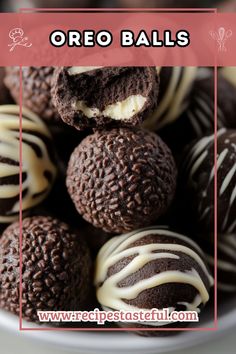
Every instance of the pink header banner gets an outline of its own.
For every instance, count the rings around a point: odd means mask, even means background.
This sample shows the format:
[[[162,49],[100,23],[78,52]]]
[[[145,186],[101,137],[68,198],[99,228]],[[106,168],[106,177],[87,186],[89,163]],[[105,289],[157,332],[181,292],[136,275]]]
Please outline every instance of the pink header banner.
[[[218,13],[214,10],[186,10],[182,12],[176,11],[149,11],[145,10],[131,11],[117,11],[111,10],[99,11],[94,10],[63,12],[41,11],[14,13],[0,13],[0,39],[1,47],[0,66],[68,66],[72,65],[85,66],[214,66],[236,66],[236,13]]]

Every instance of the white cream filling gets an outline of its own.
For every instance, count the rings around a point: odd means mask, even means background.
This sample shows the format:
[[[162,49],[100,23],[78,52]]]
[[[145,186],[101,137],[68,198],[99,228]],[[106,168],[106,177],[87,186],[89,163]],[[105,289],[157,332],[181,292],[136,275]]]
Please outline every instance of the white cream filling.
[[[117,102],[109,105],[102,111],[97,108],[88,107],[84,101],[80,100],[76,102],[75,109],[82,112],[87,118],[92,118],[96,117],[101,116],[107,117],[116,120],[126,120],[132,118],[136,114],[141,111],[144,105],[147,100],[147,98],[141,95],[132,95],[121,101]]]

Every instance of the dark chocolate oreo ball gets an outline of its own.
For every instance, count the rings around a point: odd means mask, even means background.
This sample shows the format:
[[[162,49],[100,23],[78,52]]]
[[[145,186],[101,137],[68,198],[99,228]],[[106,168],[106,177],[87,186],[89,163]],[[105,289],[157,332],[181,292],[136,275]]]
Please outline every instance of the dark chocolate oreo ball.
[[[53,101],[63,121],[79,130],[87,128],[92,128],[110,126],[133,126],[139,124],[145,119],[148,114],[152,112],[157,103],[159,83],[159,76],[155,67],[65,67],[55,70],[52,91]]]
[[[37,311],[61,310],[65,311],[82,309],[88,295],[91,279],[91,262],[88,249],[84,242],[79,235],[70,230],[68,226],[56,219],[38,216],[24,219],[22,227],[22,317],[28,321],[39,322]],[[5,230],[0,240],[0,307],[13,313],[19,315],[19,293],[20,277],[19,242],[20,234],[19,223],[14,223]]]
[[[143,226],[148,226],[167,210],[174,196],[176,183],[176,167],[170,150],[156,134],[140,129],[118,128],[106,131],[98,131],[84,139],[74,151],[71,156],[67,172],[67,188],[76,208],[83,218],[95,226],[108,232],[115,233],[130,231]]]
[[[214,179],[215,175],[214,158],[214,134],[203,138],[198,141],[187,151],[183,162],[182,171],[182,183],[184,187],[183,194],[188,196],[186,203],[186,208],[192,208],[192,212],[197,226],[203,230],[212,232],[214,225]],[[236,212],[236,131],[222,128],[217,135],[217,200],[218,212],[217,216],[218,224],[218,231],[222,233],[232,233],[236,231],[236,222],[235,218]]]
[[[39,204],[46,198],[50,191],[55,179],[57,171],[54,147],[52,142],[52,138],[46,126],[40,118],[27,109],[22,108],[22,151],[21,155],[22,159],[22,211],[27,212],[34,207]],[[15,105],[2,105],[0,108],[0,223],[9,223],[18,220],[19,216],[20,206],[19,200],[20,196],[19,176],[20,172],[20,143],[19,139],[20,125],[20,107]]]
[[[203,136],[214,132],[214,74],[212,70],[205,68],[201,68],[198,72],[198,77],[195,82],[191,98],[191,102],[186,113],[186,117],[192,129],[192,138],[199,138]],[[223,127],[230,128],[236,128],[236,121],[235,117],[236,105],[236,87],[222,75],[220,70],[217,77],[217,124],[219,129]]]
[[[22,91],[23,105],[27,108],[38,115],[48,123],[51,124],[60,123],[61,121],[57,112],[57,111],[52,102],[51,95],[51,82],[54,69],[53,67],[34,67],[22,67]],[[19,103],[20,97],[20,71],[19,67],[8,67],[6,70],[5,84],[9,90],[16,103],[20,104]]]
[[[191,310],[199,313],[204,305],[208,302],[210,288],[213,284],[213,280],[208,269],[201,249],[189,238],[166,229],[155,227],[150,227],[112,238],[102,247],[96,259],[95,278],[96,293],[98,301],[105,311],[120,310],[133,312],[138,310],[159,309],[169,308],[169,312]],[[156,321],[152,322],[146,321],[137,323],[125,323],[126,326],[142,328],[150,326],[158,328],[165,326],[180,327],[182,323],[169,321],[161,322]],[[149,332],[149,335],[157,335],[157,332]]]

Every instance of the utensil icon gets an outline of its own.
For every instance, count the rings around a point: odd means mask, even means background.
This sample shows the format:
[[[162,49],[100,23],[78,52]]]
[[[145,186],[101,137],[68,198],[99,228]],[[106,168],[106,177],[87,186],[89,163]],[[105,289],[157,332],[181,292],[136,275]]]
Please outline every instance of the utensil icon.
[[[209,33],[212,38],[217,41],[218,45],[218,50],[221,51],[227,51],[225,44],[226,40],[232,36],[232,30],[227,30],[223,27],[220,27],[217,32],[215,31],[210,31]]]
[[[28,48],[32,46],[32,45],[33,44],[28,42],[28,37],[24,37],[24,33],[23,29],[19,28],[13,28],[9,33],[9,37],[12,41],[13,42],[7,45],[11,48],[9,50],[10,52],[14,50],[16,46],[23,46]]]

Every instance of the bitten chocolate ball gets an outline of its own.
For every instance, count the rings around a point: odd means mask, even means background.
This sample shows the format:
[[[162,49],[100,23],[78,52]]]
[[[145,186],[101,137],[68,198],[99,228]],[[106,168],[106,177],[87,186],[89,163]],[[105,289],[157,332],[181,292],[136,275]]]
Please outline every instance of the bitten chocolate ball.
[[[159,86],[159,75],[154,67],[65,67],[56,69],[53,80],[52,93],[53,101],[63,121],[79,130],[90,128],[109,126],[133,126],[139,124],[145,119],[148,114],[152,112],[157,103],[158,90]]]
[[[55,155],[51,136],[45,124],[34,114],[23,107],[22,114],[22,210],[26,212],[43,201],[49,193],[55,179],[57,170],[56,166]],[[0,223],[8,223],[18,220],[20,207],[19,200],[20,187],[19,186],[20,160],[20,143],[19,138],[20,122],[19,118],[20,110],[19,106],[13,105],[4,105],[0,107]]]
[[[51,82],[54,68],[50,67],[22,67],[22,91],[23,105],[27,108],[38,115],[48,123],[51,124],[60,123],[61,121],[57,112],[57,111],[52,102],[51,95]],[[19,104],[20,94],[20,71],[19,67],[8,67],[6,70],[5,84],[8,88],[15,102]]]
[[[214,160],[214,134],[201,139],[187,152],[183,162],[182,181],[184,188],[184,194],[189,198],[186,204],[187,209],[191,206],[193,215],[196,222],[196,226],[204,231],[212,231],[214,226],[214,179],[215,175]],[[235,221],[236,210],[236,131],[222,128],[217,135],[217,181],[218,231],[222,233],[231,233],[236,231],[236,219]]]
[[[83,308],[88,293],[91,280],[90,278],[91,264],[89,253],[87,247],[79,235],[71,231],[67,225],[59,221],[50,217],[41,217],[24,218],[22,228],[22,314],[23,318],[29,321],[38,322],[37,311],[77,310]],[[20,270],[19,259],[19,242],[20,232],[18,223],[14,223],[5,230],[0,240],[0,307],[13,313],[19,315],[19,290],[20,278],[19,274]]]
[[[196,75],[197,71],[197,67],[157,67],[157,70],[160,74],[160,91],[158,100],[158,104],[156,108],[147,118],[142,125],[147,129],[155,131],[161,128],[166,125],[168,125],[177,119],[185,110],[188,107],[190,94]]]
[[[206,265],[202,251],[192,240],[185,236],[173,232],[167,229],[155,227],[151,227],[115,237],[108,241],[102,248],[97,256],[95,274],[95,282],[97,299],[105,310],[116,310],[135,311],[156,308],[160,310],[168,307],[170,312],[175,311],[184,311],[188,310],[200,312],[202,307],[206,304],[209,299],[209,292],[210,288],[213,284],[213,280]],[[170,321],[164,322],[159,322],[127,323],[127,326],[136,327],[145,327],[152,326],[156,327],[167,326],[172,326],[177,327],[182,326],[180,322],[171,323]],[[148,334],[151,335],[156,335],[155,331]]]
[[[105,231],[115,233],[130,231],[140,227],[149,225],[167,210],[174,196],[176,183],[176,167],[170,150],[156,134],[139,129],[116,128],[109,131],[98,131],[84,139],[71,155],[67,173],[67,187],[70,195],[78,211],[85,219],[96,227],[101,228]]]

